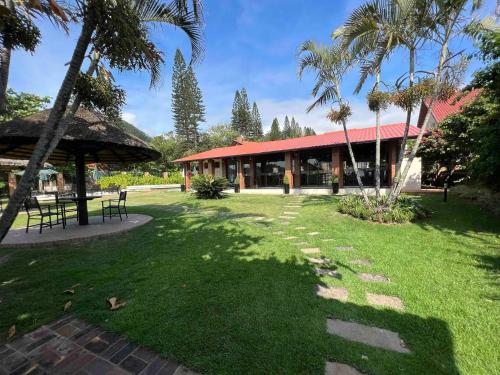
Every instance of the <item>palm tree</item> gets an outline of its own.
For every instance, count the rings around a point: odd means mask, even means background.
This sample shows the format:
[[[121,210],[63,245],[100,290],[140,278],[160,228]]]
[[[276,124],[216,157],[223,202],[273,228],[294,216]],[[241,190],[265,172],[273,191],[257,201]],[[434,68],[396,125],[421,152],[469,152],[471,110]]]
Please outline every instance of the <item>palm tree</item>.
[[[49,116],[18,186],[10,200],[0,220],[0,241],[4,238],[13,222],[40,168],[53,151],[66,131],[67,121],[63,119],[80,70],[90,44],[119,69],[146,70],[151,71],[152,83],[158,78],[159,69],[157,69],[162,60],[161,55],[156,49],[153,43],[148,40],[148,35],[140,23],[140,19],[135,7],[140,3],[143,9],[157,9],[171,12],[183,22],[185,28],[191,28],[190,40],[197,46],[192,52],[201,51],[200,40],[193,40],[193,35],[200,35],[198,29],[199,23],[197,15],[192,12],[185,13],[186,0],[176,0],[169,5],[164,5],[158,0],[117,0],[113,2],[104,2],[100,0],[78,1],[80,9],[80,16],[82,20],[82,28],[65,76]],[[121,41],[111,36],[120,35],[119,31],[123,32]],[[200,3],[196,0],[196,7]],[[121,31],[116,29],[122,27]]]
[[[347,145],[356,178],[361,192],[367,205],[371,205],[359,174],[355,158],[347,129],[347,120],[351,113],[348,103],[344,102],[341,92],[341,83],[344,76],[350,68],[352,61],[352,56],[337,43],[330,46],[319,46],[315,43],[311,41],[306,41],[299,47],[299,55],[302,55],[299,62],[299,78],[301,78],[304,72],[309,69],[316,72],[316,82],[311,93],[316,99],[307,109],[307,113],[316,107],[328,104],[338,104],[338,110],[331,110],[329,117],[331,121],[342,124]]]
[[[8,30],[5,29],[5,24],[0,34],[0,113],[6,112],[6,97],[8,86],[8,82],[11,59],[11,53],[12,49],[21,48],[31,51],[35,48],[39,38],[39,31],[32,23],[31,19],[36,18],[43,17],[47,18],[55,24],[67,31],[67,25],[68,19],[67,15],[68,11],[62,7],[54,0],[31,1],[9,0],[0,0],[0,9],[3,13],[11,15],[11,22],[19,22],[19,26],[24,25],[23,30],[30,35],[30,43],[26,43],[26,39],[23,41],[18,33],[16,40],[10,40],[6,43],[5,34]]]

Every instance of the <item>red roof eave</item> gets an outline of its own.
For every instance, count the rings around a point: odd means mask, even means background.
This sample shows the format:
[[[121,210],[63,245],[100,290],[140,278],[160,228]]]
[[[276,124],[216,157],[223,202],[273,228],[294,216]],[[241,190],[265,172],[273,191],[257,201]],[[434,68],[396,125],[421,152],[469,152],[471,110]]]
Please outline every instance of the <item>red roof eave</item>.
[[[282,140],[261,142],[250,142],[239,145],[217,148],[203,152],[191,155],[175,160],[176,163],[202,160],[261,154],[290,151],[312,148],[325,147],[346,144],[345,138],[343,130],[339,131],[329,132],[323,134]],[[376,140],[375,133],[375,126],[368,128],[362,128],[350,129],[348,133],[351,143],[362,143],[373,142]],[[381,140],[399,139],[403,137],[405,127],[405,123],[400,123],[396,124],[386,125],[381,126]],[[414,126],[410,126],[408,137],[412,138],[416,137],[420,129]]]

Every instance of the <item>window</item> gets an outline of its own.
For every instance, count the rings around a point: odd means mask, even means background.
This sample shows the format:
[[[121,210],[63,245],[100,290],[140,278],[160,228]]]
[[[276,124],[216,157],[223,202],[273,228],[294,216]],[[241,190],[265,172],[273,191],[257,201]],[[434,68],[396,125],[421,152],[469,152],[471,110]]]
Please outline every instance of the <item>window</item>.
[[[232,185],[237,175],[237,163],[235,159],[228,159],[226,163],[226,175],[228,180]]]
[[[282,186],[283,182],[283,178],[285,170],[284,154],[281,153],[277,154],[271,154],[263,156],[256,157],[256,185],[262,187],[275,187]]]
[[[332,151],[329,147],[328,148],[320,149],[301,151],[300,154],[300,164],[301,186],[324,186],[331,185],[332,167]]]
[[[353,151],[360,177],[364,186],[375,186],[375,143],[369,143],[371,144],[353,145]],[[343,168],[344,186],[357,186],[358,184],[347,148],[343,152]],[[381,185],[387,186],[388,180],[388,169],[387,156],[388,148],[385,144],[381,144],[381,166],[380,171]]]

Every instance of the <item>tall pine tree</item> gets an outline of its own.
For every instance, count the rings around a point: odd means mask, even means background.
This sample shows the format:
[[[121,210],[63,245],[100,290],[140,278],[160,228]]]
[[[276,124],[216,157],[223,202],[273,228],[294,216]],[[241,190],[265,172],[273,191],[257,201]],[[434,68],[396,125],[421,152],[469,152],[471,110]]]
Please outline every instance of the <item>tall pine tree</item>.
[[[301,137],[302,135],[302,130],[298,122],[297,123],[294,117],[292,117],[290,128],[291,128],[290,137],[291,138]]]
[[[286,115],[285,117],[283,129],[282,133],[282,137],[283,139],[287,139],[291,137],[291,135],[292,131],[290,122],[288,116]]]
[[[245,87],[240,91],[236,91],[234,100],[233,104],[232,113],[231,125],[232,129],[236,131],[240,135],[246,138],[251,138],[252,134],[252,116],[248,100],[247,93]]]
[[[251,130],[251,134],[250,138],[253,139],[261,139],[263,135],[263,130],[262,123],[259,111],[256,102],[253,102],[251,117],[252,123]]]
[[[177,49],[175,54],[172,79],[172,108],[175,131],[177,136],[187,149],[192,149],[196,148],[199,138],[199,123],[205,121],[205,108],[203,104],[202,94],[193,70],[191,66],[187,67],[181,51]]]
[[[271,140],[278,140],[282,139],[282,136],[278,120],[277,118],[274,118],[272,123],[270,131],[268,134],[268,139]]]
[[[316,134],[313,128],[305,126],[304,129],[303,134],[304,132],[304,136],[316,135]]]

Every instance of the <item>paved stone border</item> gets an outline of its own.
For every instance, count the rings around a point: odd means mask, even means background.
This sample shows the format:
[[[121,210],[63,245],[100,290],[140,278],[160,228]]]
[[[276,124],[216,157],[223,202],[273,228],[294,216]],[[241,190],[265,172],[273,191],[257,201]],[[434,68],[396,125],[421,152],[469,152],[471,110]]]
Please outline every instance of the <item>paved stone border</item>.
[[[366,293],[368,304],[379,306],[391,308],[401,311],[405,309],[404,305],[402,301],[399,297],[383,295],[380,294]]]
[[[338,287],[334,287],[324,286],[317,284],[316,287],[316,294],[320,297],[328,299],[333,299],[341,301],[347,301],[349,294],[348,290],[346,288]]]
[[[384,282],[386,283],[390,281],[386,276],[377,274],[363,273],[361,273],[357,275],[361,280],[369,282]]]
[[[155,352],[130,342],[124,337],[113,333],[107,332],[101,328],[90,324],[71,315],[68,315],[60,319],[5,344],[0,346],[0,374],[50,374],[54,373],[63,374],[98,375],[104,374],[123,375],[128,374],[153,375],[198,375],[174,361],[162,358]]]

